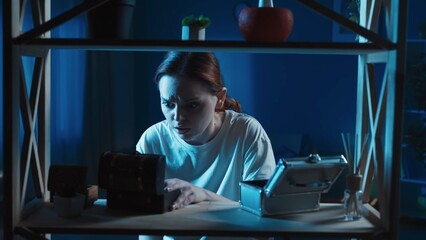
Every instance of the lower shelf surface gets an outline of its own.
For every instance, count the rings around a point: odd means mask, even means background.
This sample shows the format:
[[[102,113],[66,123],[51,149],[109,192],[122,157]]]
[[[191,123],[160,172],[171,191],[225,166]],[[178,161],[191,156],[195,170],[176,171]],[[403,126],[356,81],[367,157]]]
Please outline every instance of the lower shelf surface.
[[[93,206],[85,209],[80,216],[72,218],[62,218],[57,216],[53,204],[47,203],[17,225],[17,232],[21,229],[27,229],[36,233],[98,234],[160,235],[231,236],[271,237],[276,236],[289,237],[293,236],[316,237],[350,237],[369,238],[378,235],[381,230],[370,217],[364,217],[357,221],[348,222],[343,220],[343,209],[341,204],[322,204],[318,211],[270,217],[260,217],[242,209],[238,203],[205,202],[188,206],[186,208],[162,214],[141,215],[136,213],[111,209],[105,206],[104,202],[100,201]],[[367,216],[375,215],[373,207],[366,207]]]

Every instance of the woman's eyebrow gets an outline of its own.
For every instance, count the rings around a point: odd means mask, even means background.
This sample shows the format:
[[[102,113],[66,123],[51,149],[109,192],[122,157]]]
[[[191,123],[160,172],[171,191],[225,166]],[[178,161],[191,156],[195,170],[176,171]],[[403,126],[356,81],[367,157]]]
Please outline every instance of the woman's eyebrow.
[[[201,98],[197,97],[192,97],[194,98],[187,99],[183,99],[183,102],[190,102],[197,101]]]
[[[164,101],[171,102],[175,102],[179,101],[185,103],[189,102],[198,101],[200,100],[200,97],[198,96],[193,97],[186,99],[181,98],[174,96],[172,96],[168,99],[164,97],[160,96],[161,100]]]
[[[164,101],[169,101],[167,102],[172,101],[176,101],[176,97],[174,96],[169,97],[171,98],[166,98],[162,96],[160,96],[161,100]]]

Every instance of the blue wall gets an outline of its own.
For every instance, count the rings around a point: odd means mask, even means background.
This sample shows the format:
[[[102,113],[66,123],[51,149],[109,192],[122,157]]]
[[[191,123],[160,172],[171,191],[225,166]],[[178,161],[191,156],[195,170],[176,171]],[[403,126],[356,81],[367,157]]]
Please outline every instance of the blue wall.
[[[282,137],[289,134],[304,134],[312,141],[313,149],[322,155],[342,154],[343,150],[340,138],[340,132],[353,132],[355,125],[356,72],[357,57],[349,56],[253,54],[241,53],[217,52],[230,95],[241,101],[244,111],[256,117],[263,125],[278,148]],[[124,52],[103,54],[111,58],[111,82],[103,81],[108,72],[100,76],[93,76],[86,73],[86,59],[94,59],[87,56],[86,52],[53,50],[52,58],[52,162],[82,164],[90,162],[93,172],[96,167],[96,160],[86,158],[88,151],[90,156],[97,156],[101,150],[114,149],[133,148],[141,133],[150,125],[163,119],[159,105],[157,90],[152,80],[155,69],[160,62],[164,53],[134,53]],[[256,0],[229,0],[225,1],[207,0],[156,0],[144,1],[138,0],[134,20],[134,37],[142,39],[180,39],[181,29],[180,21],[184,16],[203,14],[211,18],[214,22],[207,30],[207,40],[243,40],[238,28],[235,11],[236,6],[241,3],[251,6],[258,5]],[[275,0],[275,7],[289,7],[293,12],[295,20],[294,29],[288,41],[329,41],[333,38],[331,22],[294,1],[285,1]],[[84,130],[91,130],[87,123],[87,111],[89,107],[107,109],[115,121],[105,124],[105,120],[98,116],[101,129],[98,138],[90,138]],[[410,21],[407,29],[409,38],[417,38],[418,24],[426,22],[424,12],[426,1],[410,0],[414,7],[410,8]],[[53,35],[62,37],[85,36],[84,15],[79,18],[53,31]],[[94,82],[100,85],[108,85],[110,91],[102,95],[114,100],[109,105],[96,102],[97,96],[88,96],[88,82]],[[70,0],[68,1],[52,1],[53,16],[83,0]],[[3,65],[1,64],[0,102],[3,107]],[[3,142],[0,145],[0,170],[3,170]],[[324,0],[320,2],[331,7],[336,0]],[[108,142],[100,148],[90,147],[100,141]],[[3,126],[3,109],[0,113],[0,124]],[[3,130],[1,126],[0,139],[3,141]],[[0,1],[0,10],[4,2]],[[0,196],[4,195],[0,189]]]
[[[114,149],[133,149],[141,133],[150,125],[163,119],[159,105],[157,88],[151,81],[156,68],[165,53],[129,52],[96,52],[102,59],[89,56],[90,52],[62,50],[52,50],[52,163],[90,164],[92,180],[95,180],[97,157],[102,151]],[[256,117],[263,125],[274,143],[280,143],[282,136],[289,134],[304,134],[311,140],[314,146],[308,151],[316,151],[322,155],[339,154],[343,152],[340,136],[340,132],[353,132],[355,123],[356,66],[357,58],[348,56],[255,54],[221,52],[217,52],[230,95],[242,103],[244,111]],[[237,5],[243,3],[249,6],[256,6],[258,1],[220,1],[176,0],[177,1],[159,0],[155,1],[136,1],[133,37],[141,39],[180,39],[182,18],[187,15],[204,14],[212,19],[212,24],[207,30],[207,40],[244,40],[238,29],[237,15],[235,11]],[[331,41],[333,23],[294,1],[275,1],[275,7],[287,7],[293,11],[295,22],[289,41]],[[85,15],[78,18],[52,31],[53,37],[85,37]],[[75,0],[65,3],[52,1],[52,17],[82,1]],[[105,67],[105,73],[94,75],[92,69],[86,67],[86,58],[91,67]],[[93,88],[106,89],[102,94],[93,95]],[[91,135],[93,127],[98,127],[95,138]],[[93,145],[102,141],[106,143],[96,149]],[[329,0],[321,2],[331,7],[333,1]],[[89,116],[95,111],[99,111],[100,115]],[[26,23],[26,29],[32,27]]]
[[[423,34],[426,34],[426,16],[424,13],[424,9],[426,9],[426,1],[422,0],[410,0],[409,3],[408,15],[407,34],[407,38],[408,40],[413,39],[418,39],[420,38],[419,34],[420,30]]]
[[[287,134],[305,134],[313,141],[314,147],[321,155],[338,154],[343,153],[340,132],[354,132],[355,118],[357,58],[352,56],[254,54],[217,52],[224,76],[230,95],[242,103],[244,111],[256,117],[263,125],[274,141],[279,142],[281,137]],[[202,14],[212,19],[212,24],[206,29],[206,40],[243,40],[234,12],[236,6],[241,2],[254,7],[258,1],[221,1],[219,5],[216,1],[199,1],[195,0],[177,1],[161,1],[139,1],[136,8],[134,37],[145,39],[179,39],[181,32],[180,20],[185,16]],[[330,41],[332,37],[332,23],[328,20],[294,1],[275,1],[275,6],[290,8],[294,15],[294,29],[288,41]],[[157,92],[151,85],[151,80],[156,67],[161,60],[163,53],[155,53],[137,57],[135,69],[142,69],[135,75],[149,82],[139,82],[138,91],[142,91],[148,98],[148,112],[153,114],[141,116],[136,127],[142,131],[150,124],[162,119],[159,109]],[[333,1],[321,1],[325,5],[332,6]],[[139,110],[147,107],[140,105]]]
[[[98,155],[103,151],[121,149],[132,150],[140,135],[148,126],[163,119],[160,109],[157,90],[152,80],[157,65],[161,62],[164,52],[91,52],[63,50],[52,50],[52,163],[89,164],[91,180],[95,181]],[[283,135],[302,134],[313,143],[306,151],[316,151],[322,155],[342,154],[343,150],[340,138],[340,132],[353,132],[355,123],[356,70],[357,58],[351,56],[255,54],[223,52],[219,51],[217,55],[221,64],[225,81],[230,95],[241,102],[244,111],[254,116],[261,122],[275,144],[280,149]],[[244,40],[238,28],[236,5],[243,3],[249,6],[256,6],[258,1],[221,1],[175,0],[177,1],[159,0],[155,1],[138,1],[135,9],[133,35],[139,39],[180,39],[181,31],[181,20],[184,16],[202,14],[212,18],[212,25],[208,27],[206,38],[210,40]],[[275,6],[290,8],[295,16],[294,29],[288,41],[330,41],[332,37],[332,22],[294,1],[275,1]],[[83,15],[56,29],[52,33],[54,37],[85,37],[85,15]],[[75,0],[65,3],[52,1],[52,17],[82,1]],[[333,0],[321,1],[331,8]]]
[[[106,59],[93,58],[86,52],[53,50],[52,58],[52,163],[91,164],[92,173],[96,172],[96,159],[87,159],[87,156],[97,156],[102,150],[133,148],[142,132],[150,125],[163,119],[160,109],[157,90],[152,80],[156,68],[165,53],[135,53],[125,52],[111,53],[97,52],[98,56],[106,56]],[[312,141],[313,147],[309,149],[323,155],[343,154],[340,132],[354,132],[355,122],[357,58],[353,56],[299,55],[259,54],[217,52],[229,93],[233,97],[241,101],[244,111],[256,117],[263,125],[273,141],[278,146],[282,136],[290,134],[304,134]],[[256,0],[230,0],[224,1],[208,0],[162,0],[142,1],[138,0],[136,7],[133,36],[140,39],[180,39],[181,29],[181,20],[184,16],[202,14],[211,18],[213,22],[207,30],[206,39],[211,40],[243,40],[238,28],[235,11],[236,5],[242,3],[252,6],[258,5]],[[293,11],[295,22],[293,31],[288,41],[331,41],[333,23],[294,1],[275,1],[275,7],[288,7]],[[54,30],[53,35],[62,37],[85,36],[84,16]],[[93,138],[87,134],[93,125],[87,124],[88,109],[97,109],[108,111],[107,118],[96,116],[100,127],[100,135]],[[109,87],[101,95],[110,101],[105,105],[97,95],[87,95],[89,82],[99,84],[99,88]],[[81,1],[52,1],[53,16]],[[85,67],[91,64],[103,66],[106,60],[108,68],[105,73],[95,76]],[[107,142],[97,149],[91,146],[101,141]],[[331,7],[334,0],[325,0],[320,2]],[[97,61],[86,63],[86,59]],[[108,121],[112,115],[115,121]],[[111,82],[105,81],[106,76]]]

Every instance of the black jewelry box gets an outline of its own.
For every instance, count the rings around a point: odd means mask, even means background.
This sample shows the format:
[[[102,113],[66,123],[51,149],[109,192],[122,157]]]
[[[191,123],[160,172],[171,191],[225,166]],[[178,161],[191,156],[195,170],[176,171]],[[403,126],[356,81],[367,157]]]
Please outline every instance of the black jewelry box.
[[[165,156],[162,155],[114,152],[107,151],[100,157],[99,166],[99,187],[106,189],[107,195],[107,206],[110,208],[136,211],[142,213],[162,213],[168,211],[170,205],[176,198],[178,194],[177,191],[169,193],[164,192],[165,168]]]

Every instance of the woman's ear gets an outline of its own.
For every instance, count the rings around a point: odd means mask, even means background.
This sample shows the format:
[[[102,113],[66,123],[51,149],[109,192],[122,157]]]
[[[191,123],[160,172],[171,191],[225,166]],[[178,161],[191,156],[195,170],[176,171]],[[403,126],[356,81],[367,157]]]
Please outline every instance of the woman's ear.
[[[224,87],[218,91],[216,95],[217,96],[216,111],[220,111],[224,110],[224,106],[226,99],[226,97],[227,89]]]

